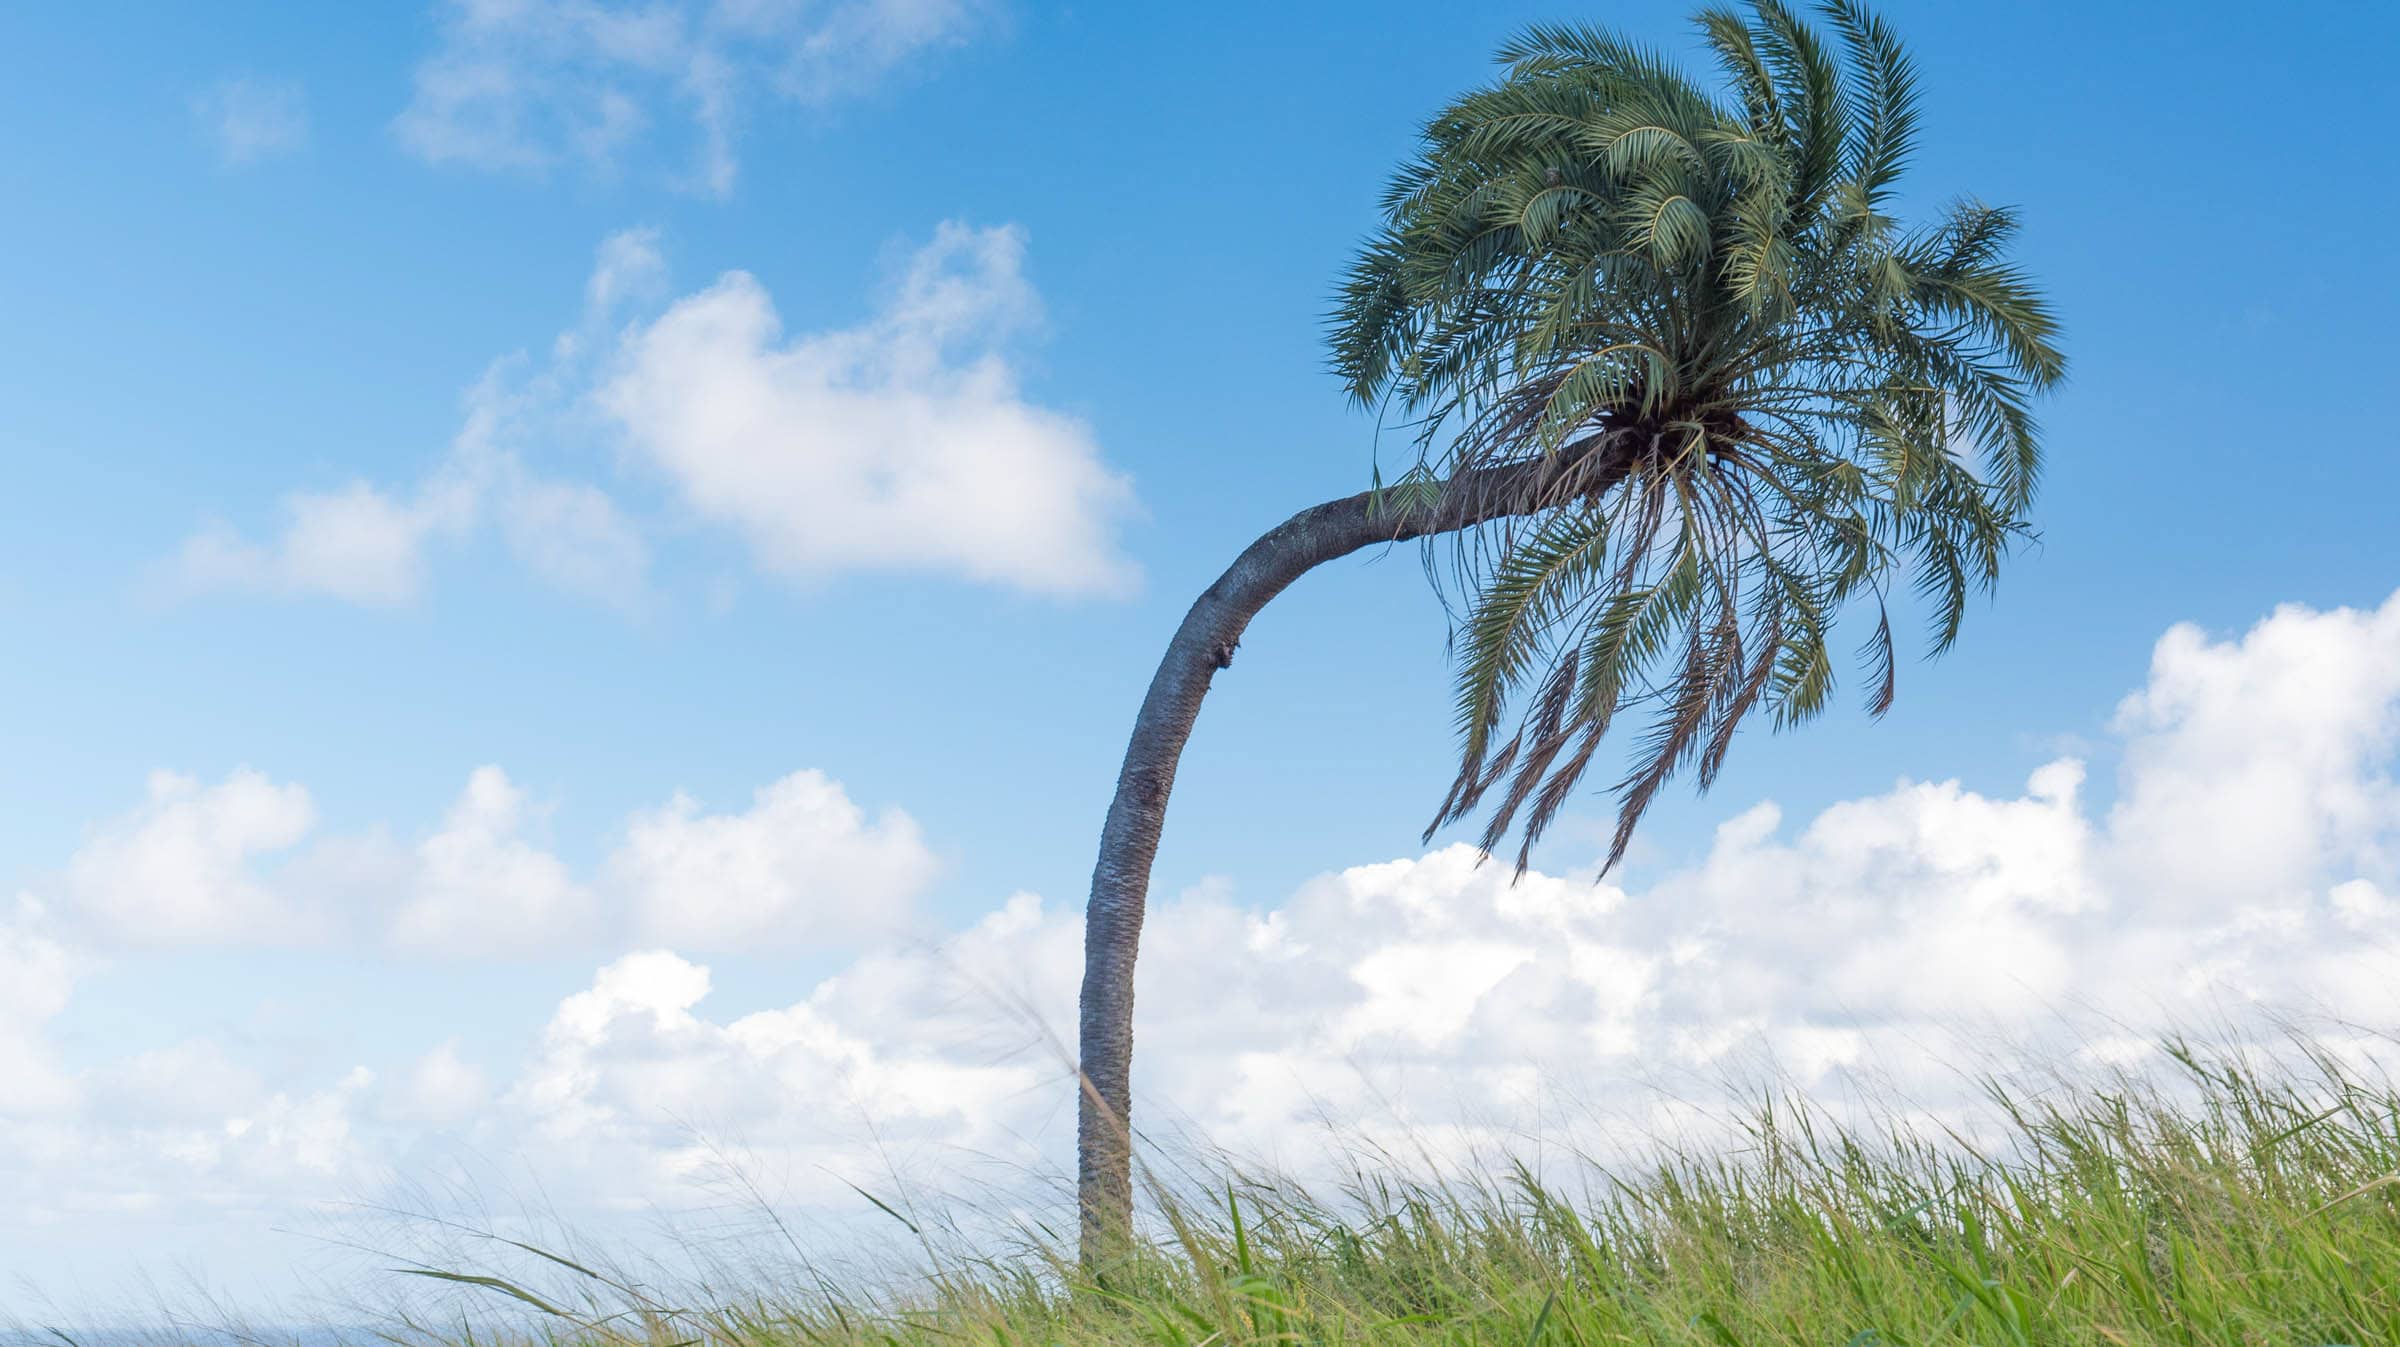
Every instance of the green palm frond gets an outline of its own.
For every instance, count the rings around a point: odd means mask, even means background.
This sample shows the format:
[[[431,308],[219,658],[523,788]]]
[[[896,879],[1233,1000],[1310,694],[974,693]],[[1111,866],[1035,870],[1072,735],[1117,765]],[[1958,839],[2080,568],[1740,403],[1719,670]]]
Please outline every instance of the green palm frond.
[[[1880,204],[1904,168],[1914,140],[1917,99],[1913,66],[1888,24],[1852,0],[1830,0],[1825,11],[1844,42],[1850,58],[1849,96],[1857,114],[1845,152],[1845,172],[1869,207]]]
[[[1713,782],[1739,725],[1755,711],[1784,727],[1819,714],[1836,690],[1831,627],[1852,601],[1869,604],[1877,625],[1861,649],[1868,711],[1882,715],[1897,687],[1888,595],[1906,584],[1925,603],[1935,652],[1956,641],[1969,605],[2022,537],[2042,458],[2033,402],[2064,375],[2054,316],[2036,287],[2009,259],[2014,213],[1966,199],[1913,231],[1885,214],[1916,145],[1917,72],[1889,25],[1854,0],[1824,0],[1820,28],[1778,0],[1755,0],[1747,13],[1712,6],[1697,21],[1723,87],[1698,84],[1663,56],[1594,28],[1536,26],[1500,49],[1501,78],[1442,110],[1384,196],[1384,223],[1352,264],[1331,327],[1332,364],[1353,399],[1399,412],[1417,435],[1417,483],[1543,460],[1563,467],[1503,522],[1460,535],[1455,570],[1467,600],[1458,635],[1460,767],[1432,827],[1484,812],[1486,851],[1518,832],[1520,867],[1629,711],[1644,721],[1622,779],[1612,866],[1657,792],[1680,771]]]

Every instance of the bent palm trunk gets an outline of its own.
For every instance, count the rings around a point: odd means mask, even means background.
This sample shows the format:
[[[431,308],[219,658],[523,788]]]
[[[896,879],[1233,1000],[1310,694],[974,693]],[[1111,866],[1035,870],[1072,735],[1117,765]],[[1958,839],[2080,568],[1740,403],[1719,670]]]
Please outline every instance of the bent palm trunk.
[[[1430,504],[1398,510],[1368,492],[1329,502],[1299,512],[1252,543],[1189,609],[1153,677],[1135,723],[1104,828],[1086,913],[1084,977],[1080,992],[1078,1176],[1082,1258],[1087,1268],[1130,1229],[1132,1213],[1130,1090],[1134,975],[1149,880],[1179,759],[1215,673],[1228,666],[1248,624],[1269,601],[1310,569],[1373,545],[1411,540],[1553,507],[1576,496],[1598,496],[1624,478],[1628,459],[1623,453],[1602,453],[1597,439],[1535,460],[1463,473],[1446,482]]]

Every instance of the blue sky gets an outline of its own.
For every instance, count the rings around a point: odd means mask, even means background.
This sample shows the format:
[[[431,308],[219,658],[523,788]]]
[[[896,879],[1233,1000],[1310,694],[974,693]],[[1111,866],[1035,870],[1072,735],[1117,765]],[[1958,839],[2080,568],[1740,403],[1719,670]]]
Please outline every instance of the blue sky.
[[[27,1171],[0,1188],[40,1215],[0,1229],[0,1261],[89,1284],[191,1249],[195,1233],[378,1184],[426,1133],[506,1154],[535,1131],[477,1130],[530,1096],[546,1021],[628,949],[665,947],[709,966],[712,1025],[850,982],[898,929],[943,942],[1025,892],[1071,920],[1139,689],[1183,605],[1260,528],[1366,481],[1375,435],[1322,371],[1319,316],[1413,127],[1527,20],[1590,19],[1684,50],[1684,5],[1061,6],[988,0],[691,7],[530,2],[522,6],[31,8],[0,24],[0,398],[0,754],[0,894],[18,893],[18,950],[60,950],[59,995],[0,1006],[0,1039],[59,1085],[13,1115],[149,1153],[323,1097],[359,1067],[388,1084],[448,1051],[465,1080],[450,1111],[360,1105],[338,1164],[160,1169],[110,1196]],[[2041,533],[1946,662],[1905,667],[1897,711],[1744,742],[1711,798],[1662,805],[1623,881],[1634,898],[1704,888],[1720,825],[1769,799],[1793,825],[1928,781],[2025,807],[2028,774],[2065,755],[2090,764],[2073,813],[2093,849],[2164,855],[2141,802],[2166,769],[2285,782],[2224,745],[2308,736],[2212,710],[2186,664],[2289,692],[2346,652],[2362,662],[2322,753],[2291,769],[2350,805],[2271,875],[2334,929],[2391,888],[2384,602],[2400,579],[2395,462],[2377,397],[2399,352],[2386,237],[2400,194],[2382,125],[2399,18],[2380,6],[2194,6],[1889,4],[1925,81],[1924,135],[1905,203],[1919,211],[1964,192],[2022,208],[2025,259],[2063,314],[2071,381],[2051,403]],[[1441,612],[1405,551],[1316,574],[1262,617],[1212,698],[1182,775],[1154,890],[1237,913],[1300,908],[1329,871],[1414,858],[1450,754]],[[1021,452],[1045,486],[992,538],[843,495],[894,445],[934,479],[960,468],[925,445],[953,432],[978,455]],[[474,958],[398,934],[443,863],[455,882],[422,931],[477,915],[477,894],[556,892]],[[177,1052],[256,1095],[144,1113]],[[734,871],[679,870],[703,852],[755,879],[762,911],[674,919]],[[1538,857],[1556,875],[1589,869],[1606,803],[1594,798]],[[286,524],[340,498],[364,510],[324,515],[329,551],[289,550]],[[746,407],[768,439],[748,454],[710,419]],[[162,898],[158,867],[197,856],[211,877]],[[990,481],[940,479],[942,509],[989,500]],[[241,1243],[212,1273],[246,1279],[271,1257]],[[807,771],[782,814],[752,794]],[[2186,621],[2215,643],[2158,645]]]

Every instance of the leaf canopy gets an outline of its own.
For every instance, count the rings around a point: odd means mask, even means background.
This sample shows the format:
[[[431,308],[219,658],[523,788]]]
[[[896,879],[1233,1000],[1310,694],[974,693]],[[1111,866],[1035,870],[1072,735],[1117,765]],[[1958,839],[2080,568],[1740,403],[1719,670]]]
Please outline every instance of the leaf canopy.
[[[1917,134],[1916,73],[1891,28],[1853,0],[1829,0],[1810,23],[1779,0],[1756,0],[1747,13],[1710,7],[1696,21],[1721,79],[1705,88],[1658,54],[1591,27],[1536,26],[1501,48],[1502,78],[1444,108],[1385,194],[1382,225],[1353,264],[1331,324],[1332,363],[1355,400],[1399,412],[1414,426],[1417,461],[1397,486],[1421,490],[1481,469],[1547,462],[1497,522],[1457,535],[1459,771],[1428,832],[1483,811],[1486,852],[1517,832],[1519,870],[1627,711],[1647,720],[1619,797],[1612,868],[1659,790],[1680,770],[1712,783],[1738,726],[1756,711],[1781,728],[1818,715],[1834,691],[1833,623],[1854,601],[1874,611],[1861,651],[1874,715],[1892,704],[1895,662],[1889,600],[1906,583],[1927,603],[1935,654],[1955,642],[1971,593],[1989,588],[2027,525],[2042,455],[2031,401],[2064,375],[2051,309],[2007,253],[2018,223],[2013,211],[1963,199],[1913,228],[1890,213]]]

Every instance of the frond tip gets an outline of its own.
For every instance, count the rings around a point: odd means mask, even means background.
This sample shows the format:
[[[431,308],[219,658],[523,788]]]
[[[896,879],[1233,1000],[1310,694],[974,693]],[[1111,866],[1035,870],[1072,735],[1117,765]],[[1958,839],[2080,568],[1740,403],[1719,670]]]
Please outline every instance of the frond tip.
[[[1713,782],[1739,725],[1758,710],[1780,728],[1818,715],[1835,690],[1831,627],[1853,598],[1872,608],[1866,709],[1880,716],[1897,692],[1888,597],[1905,584],[1926,602],[1936,653],[1956,641],[1972,590],[1988,590],[2026,522],[2042,458],[2032,401],[2064,377],[2055,320],[2037,288],[2006,257],[2015,215],[1969,200],[1911,231],[1885,213],[1917,144],[1917,73],[1891,27],[1855,0],[1825,0],[1825,36],[1779,0],[1755,0],[1747,14],[1712,6],[1696,18],[1723,85],[1704,88],[1659,55],[1594,28],[1537,26],[1501,48],[1502,78],[1441,110],[1385,195],[1383,225],[1354,263],[1331,324],[1332,365],[1356,401],[1401,409],[1418,429],[1415,482],[1490,480],[1489,469],[1543,462],[1542,490],[1456,540],[1452,574],[1466,602],[1457,640],[1460,768],[1428,831],[1482,812],[1487,852],[1515,833],[1520,871],[1625,712],[1646,721],[1619,781],[1613,867],[1647,807],[1679,771]]]

